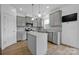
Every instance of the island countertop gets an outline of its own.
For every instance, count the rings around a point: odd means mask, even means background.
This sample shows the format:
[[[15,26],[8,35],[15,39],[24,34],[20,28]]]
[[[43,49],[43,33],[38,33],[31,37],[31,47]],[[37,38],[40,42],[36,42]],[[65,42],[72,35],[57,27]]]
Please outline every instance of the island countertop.
[[[33,35],[38,36],[47,35],[47,33],[41,32],[34,31],[31,31],[27,33]]]

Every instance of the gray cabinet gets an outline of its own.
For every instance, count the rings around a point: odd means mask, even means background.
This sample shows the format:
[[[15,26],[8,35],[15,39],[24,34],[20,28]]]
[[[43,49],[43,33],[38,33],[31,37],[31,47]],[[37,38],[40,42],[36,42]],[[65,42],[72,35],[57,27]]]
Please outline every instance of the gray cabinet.
[[[46,26],[47,32],[50,32],[48,36],[49,36],[49,41],[50,41],[56,44],[60,44],[60,40],[61,34],[60,34],[62,30],[62,23],[61,22],[62,18],[62,14],[61,10],[57,10],[59,11],[56,11],[50,14],[49,17],[49,25]]]
[[[33,26],[36,27],[37,27],[37,20],[35,20],[37,19],[33,20]]]
[[[60,44],[60,40],[61,36],[60,37],[61,33],[62,32],[49,32],[48,35],[48,41],[49,41],[58,45]]]
[[[49,24],[45,26],[45,29],[47,29],[47,32],[61,32],[62,30],[62,21],[61,23],[62,17],[62,13],[59,9],[58,11],[56,11],[50,14],[49,17]]]
[[[51,27],[56,26],[60,26],[61,25],[61,21],[62,19],[61,18],[62,14],[60,10],[55,12],[54,12],[50,14],[49,18],[49,20],[50,18],[49,23]]]
[[[33,22],[33,26],[36,27],[42,27],[42,18],[36,18]]]
[[[53,42],[53,34],[54,33],[50,32],[48,34],[48,41]]]
[[[26,33],[24,29],[26,28],[23,27],[18,27],[17,34],[17,41],[22,40],[26,40]]]
[[[53,32],[53,43],[58,44],[58,32]]]
[[[37,23],[38,21],[37,25],[38,27],[42,27],[42,19],[40,18],[38,18]]]
[[[26,38],[25,26],[26,20],[25,22],[25,17],[19,16],[17,16],[17,41],[21,40],[25,40]]]
[[[32,22],[32,17],[26,16],[25,18],[25,22],[28,23],[32,23],[33,21]]]
[[[17,16],[17,26],[25,26],[26,21],[25,23],[25,17],[19,16]]]

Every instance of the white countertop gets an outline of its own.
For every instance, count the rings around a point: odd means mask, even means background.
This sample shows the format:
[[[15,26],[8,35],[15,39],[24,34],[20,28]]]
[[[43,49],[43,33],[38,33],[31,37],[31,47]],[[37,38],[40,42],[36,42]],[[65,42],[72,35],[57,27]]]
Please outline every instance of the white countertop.
[[[33,35],[38,36],[47,35],[47,33],[38,32],[34,31],[31,31],[27,33]]]

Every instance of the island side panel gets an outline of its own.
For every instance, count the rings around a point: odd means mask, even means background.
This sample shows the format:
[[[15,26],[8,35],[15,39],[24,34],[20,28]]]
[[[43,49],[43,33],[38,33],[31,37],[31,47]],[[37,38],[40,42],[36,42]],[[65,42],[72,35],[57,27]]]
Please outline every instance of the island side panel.
[[[48,39],[47,34],[48,33],[43,33],[37,37],[36,44],[36,54],[38,55],[42,55],[47,54],[48,41],[47,37]]]
[[[36,55],[36,36],[29,34],[28,35],[28,47],[33,55]]]

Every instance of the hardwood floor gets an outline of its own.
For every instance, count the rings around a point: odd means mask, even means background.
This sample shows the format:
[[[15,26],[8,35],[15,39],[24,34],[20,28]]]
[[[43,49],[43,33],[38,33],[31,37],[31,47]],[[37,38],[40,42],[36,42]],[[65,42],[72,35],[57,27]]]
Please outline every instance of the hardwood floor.
[[[31,55],[33,54],[29,51],[27,41],[21,41],[17,43],[8,47],[9,48],[4,49],[2,54],[5,55]],[[78,55],[79,53],[79,49],[77,49],[65,46],[61,45],[58,45],[60,46],[50,43],[48,43],[48,50],[47,55]]]
[[[48,43],[48,55],[79,55],[79,49],[73,48],[68,46],[62,45],[57,45],[50,43]]]
[[[3,50],[2,54],[5,55],[31,55],[31,52],[29,51],[27,41],[19,41],[19,42],[15,44],[10,46],[7,48]]]
[[[0,47],[0,55],[2,55],[2,51]]]

